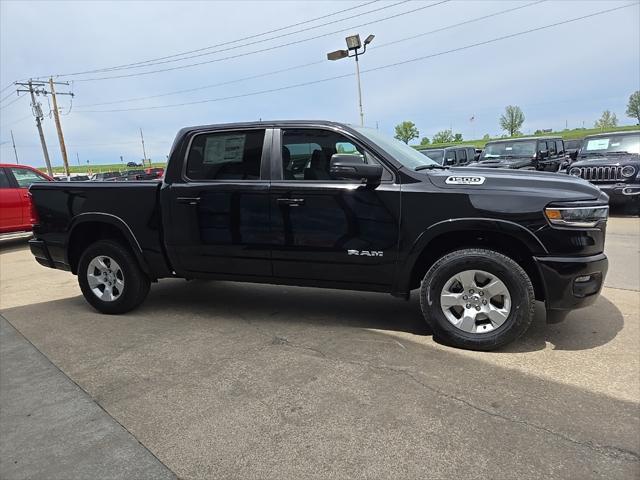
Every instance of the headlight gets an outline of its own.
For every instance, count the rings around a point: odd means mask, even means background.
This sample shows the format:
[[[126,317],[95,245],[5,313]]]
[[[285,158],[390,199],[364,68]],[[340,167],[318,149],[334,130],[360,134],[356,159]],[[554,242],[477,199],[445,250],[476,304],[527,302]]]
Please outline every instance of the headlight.
[[[628,178],[629,177],[633,176],[635,172],[635,170],[633,166],[627,165],[622,168],[621,172],[623,176]]]
[[[581,175],[581,169],[577,167],[574,167],[569,170],[570,175],[576,176],[580,177]]]
[[[545,215],[552,225],[568,227],[595,227],[601,221],[607,221],[609,210],[609,206],[594,206],[592,207],[550,207],[545,209]]]

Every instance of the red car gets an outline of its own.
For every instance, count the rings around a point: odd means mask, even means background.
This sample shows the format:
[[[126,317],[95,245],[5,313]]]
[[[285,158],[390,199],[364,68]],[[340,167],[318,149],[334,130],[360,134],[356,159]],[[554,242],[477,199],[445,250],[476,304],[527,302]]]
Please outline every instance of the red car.
[[[148,176],[152,176],[152,178],[161,178],[164,174],[164,168],[158,167],[151,167],[145,169],[145,172]]]
[[[37,218],[27,188],[34,182],[54,181],[51,177],[30,166],[13,164],[0,164],[0,233],[30,231]]]

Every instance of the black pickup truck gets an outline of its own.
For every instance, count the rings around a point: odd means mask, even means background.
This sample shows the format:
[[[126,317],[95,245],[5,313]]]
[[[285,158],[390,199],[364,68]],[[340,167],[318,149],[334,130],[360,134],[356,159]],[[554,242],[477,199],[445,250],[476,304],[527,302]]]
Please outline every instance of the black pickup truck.
[[[407,299],[412,290],[420,288],[421,311],[438,339],[460,347],[487,350],[504,345],[525,332],[532,319],[535,299],[545,301],[549,320],[560,320],[563,312],[595,302],[609,265],[603,252],[608,211],[607,196],[585,181],[568,175],[512,170],[445,167],[413,149],[375,130],[322,121],[283,121],[201,126],[182,129],[175,138],[163,182],[36,183],[30,189],[39,217],[30,246],[39,264],[76,273],[85,299],[102,313],[124,313],[141,304],[153,282],[166,277],[201,278],[386,292]]]

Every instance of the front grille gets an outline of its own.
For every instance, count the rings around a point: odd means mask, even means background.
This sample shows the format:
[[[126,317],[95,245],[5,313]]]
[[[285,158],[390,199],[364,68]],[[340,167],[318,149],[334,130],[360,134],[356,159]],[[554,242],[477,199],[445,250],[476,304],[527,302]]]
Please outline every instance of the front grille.
[[[591,182],[607,182],[620,181],[624,179],[622,172],[623,167],[617,166],[595,166],[593,167],[578,167],[580,170],[580,177]]]

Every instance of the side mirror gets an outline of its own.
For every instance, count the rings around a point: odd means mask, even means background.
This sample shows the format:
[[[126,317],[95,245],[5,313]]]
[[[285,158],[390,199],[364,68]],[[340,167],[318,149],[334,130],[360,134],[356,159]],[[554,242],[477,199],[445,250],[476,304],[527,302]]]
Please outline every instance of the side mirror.
[[[354,154],[335,154],[331,156],[330,165],[330,176],[333,178],[344,178],[358,180],[364,180],[368,183],[373,184],[379,183],[381,179],[383,170],[380,165],[365,164],[362,156]]]

